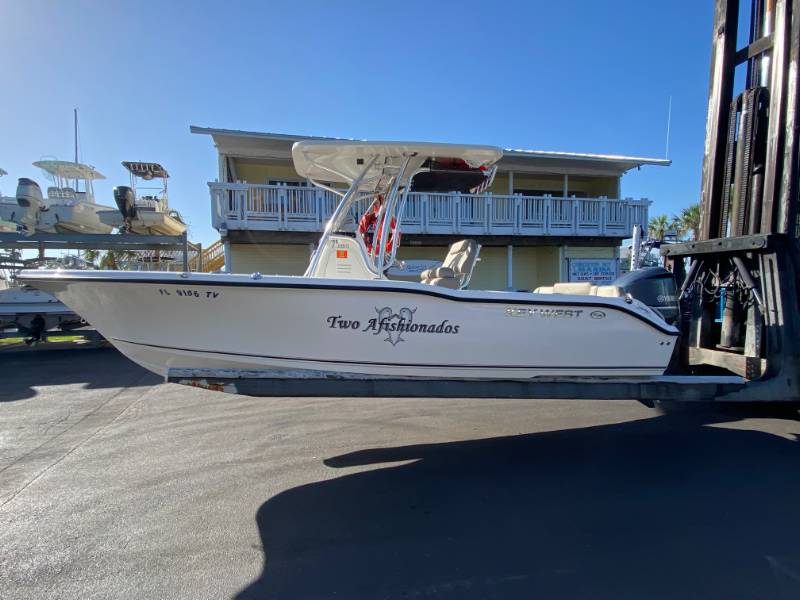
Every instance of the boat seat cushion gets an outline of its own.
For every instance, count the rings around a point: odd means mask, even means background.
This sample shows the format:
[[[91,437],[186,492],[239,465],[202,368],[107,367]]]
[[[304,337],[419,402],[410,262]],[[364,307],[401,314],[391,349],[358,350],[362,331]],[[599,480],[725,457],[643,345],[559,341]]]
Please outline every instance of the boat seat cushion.
[[[421,279],[449,278],[456,278],[456,272],[452,268],[448,267],[439,267],[437,268],[427,269],[421,273]]]
[[[553,284],[553,293],[558,294],[583,295],[591,295],[592,288],[592,284],[588,282],[563,282]]]
[[[624,291],[621,287],[614,285],[596,285],[586,282],[580,282],[578,283],[557,283],[552,286],[540,286],[535,289],[533,293],[544,294],[560,294],[583,295],[591,295],[603,297],[625,297]]]
[[[449,288],[450,289],[460,289],[460,278],[434,278],[423,283],[431,285]]]
[[[620,286],[614,285],[602,285],[600,286],[595,286],[596,290],[595,296],[608,297],[625,297],[624,290]]]
[[[461,289],[469,280],[478,258],[480,247],[476,240],[462,240],[451,245],[441,267],[424,271],[420,277],[421,283],[446,287],[453,289]]]

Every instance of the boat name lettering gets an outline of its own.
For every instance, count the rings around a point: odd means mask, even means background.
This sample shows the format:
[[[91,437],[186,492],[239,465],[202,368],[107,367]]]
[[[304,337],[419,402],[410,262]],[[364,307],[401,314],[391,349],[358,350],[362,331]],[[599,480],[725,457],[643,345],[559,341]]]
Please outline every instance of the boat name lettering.
[[[171,290],[166,288],[159,288],[159,294],[163,296],[170,296],[174,295],[179,297],[203,299],[217,299],[221,294],[221,292],[206,290],[200,290],[181,288],[176,288]]]
[[[329,328],[357,331],[361,333],[370,333],[374,335],[386,335],[384,340],[395,346],[399,343],[406,340],[403,336],[407,334],[430,334],[453,335],[459,334],[461,326],[453,323],[447,319],[433,323],[419,323],[414,321],[414,314],[418,308],[403,307],[396,311],[390,307],[376,308],[377,316],[368,318],[364,321],[344,318],[343,315],[331,315],[325,318]]]
[[[580,318],[584,312],[584,310],[573,309],[547,308],[512,308],[510,307],[505,310],[507,316],[518,317],[560,318],[569,319]]]

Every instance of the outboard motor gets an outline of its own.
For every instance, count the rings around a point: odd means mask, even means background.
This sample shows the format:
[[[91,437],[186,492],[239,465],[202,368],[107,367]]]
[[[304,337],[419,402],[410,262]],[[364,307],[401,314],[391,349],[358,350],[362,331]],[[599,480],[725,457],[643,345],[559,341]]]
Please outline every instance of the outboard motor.
[[[27,178],[19,178],[16,194],[17,203],[21,208],[21,213],[16,220],[23,227],[25,235],[32,235],[35,231],[37,225],[39,221],[39,212],[46,209],[40,187],[35,181]]]
[[[679,305],[677,297],[677,288],[675,280],[671,272],[661,267],[649,267],[628,272],[619,277],[614,283],[635,298],[661,314],[667,323],[674,324],[679,320]]]
[[[136,218],[135,195],[133,189],[127,186],[118,186],[113,188],[113,196],[120,212],[126,222]]]

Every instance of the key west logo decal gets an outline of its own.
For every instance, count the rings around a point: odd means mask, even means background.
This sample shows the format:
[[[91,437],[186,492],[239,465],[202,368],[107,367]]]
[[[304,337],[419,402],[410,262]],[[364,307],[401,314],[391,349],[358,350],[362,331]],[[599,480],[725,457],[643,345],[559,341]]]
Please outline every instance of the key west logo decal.
[[[455,325],[446,319],[438,323],[415,323],[414,318],[417,308],[403,307],[396,311],[390,307],[376,308],[377,316],[368,319],[362,326],[362,321],[344,319],[342,315],[332,315],[327,317],[326,321],[329,328],[355,331],[377,335],[385,335],[384,341],[388,342],[393,346],[406,340],[404,336],[408,334],[433,334],[450,335],[459,333],[460,325]]]

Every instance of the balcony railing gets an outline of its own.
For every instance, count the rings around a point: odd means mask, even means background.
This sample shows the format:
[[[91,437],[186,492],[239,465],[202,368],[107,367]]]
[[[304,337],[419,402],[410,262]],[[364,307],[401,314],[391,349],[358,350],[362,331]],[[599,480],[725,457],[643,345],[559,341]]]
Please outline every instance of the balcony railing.
[[[452,193],[410,193],[401,225],[405,234],[538,235],[628,237],[634,225],[647,223],[650,200],[591,198],[481,194],[477,195]],[[312,187],[212,183],[210,187],[213,225],[216,229],[320,232],[340,200],[335,194]],[[354,208],[352,215],[355,221],[368,206],[366,202]]]

